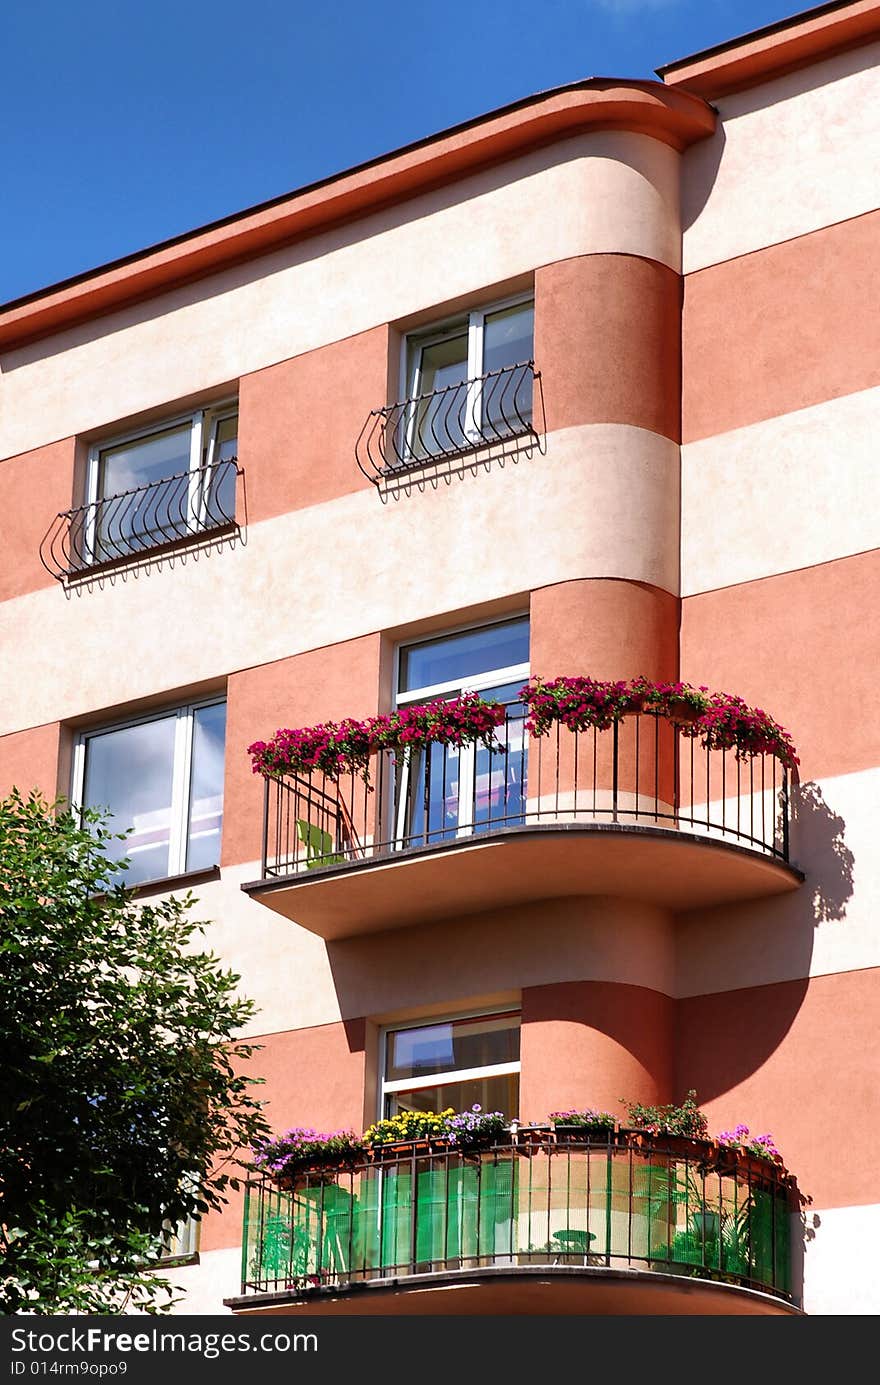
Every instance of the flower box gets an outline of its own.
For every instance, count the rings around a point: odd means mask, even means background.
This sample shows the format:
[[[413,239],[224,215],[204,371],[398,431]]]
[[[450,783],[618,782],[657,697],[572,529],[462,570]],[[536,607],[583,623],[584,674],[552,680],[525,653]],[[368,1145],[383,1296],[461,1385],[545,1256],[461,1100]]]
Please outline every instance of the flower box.
[[[578,1124],[556,1124],[553,1129],[558,1143],[563,1143],[608,1144],[613,1142],[615,1133],[613,1128],[606,1126]]]

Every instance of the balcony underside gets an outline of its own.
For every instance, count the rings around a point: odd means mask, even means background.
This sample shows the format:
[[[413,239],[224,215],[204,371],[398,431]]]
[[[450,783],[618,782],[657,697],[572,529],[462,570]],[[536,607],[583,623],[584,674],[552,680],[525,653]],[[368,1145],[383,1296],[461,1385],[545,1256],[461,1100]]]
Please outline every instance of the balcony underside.
[[[418,1275],[402,1279],[378,1279],[341,1288],[311,1292],[305,1295],[289,1292],[244,1295],[224,1301],[238,1315],[561,1315],[620,1316],[641,1315],[684,1316],[707,1315],[802,1315],[799,1309],[771,1294],[687,1276],[628,1269],[608,1269],[577,1266],[496,1267]]]
[[[501,829],[491,835],[464,838],[401,851],[390,858],[357,860],[245,884],[245,891],[272,909],[322,937],[331,940],[549,899],[577,896],[611,896],[642,901],[679,911],[779,895],[796,889],[804,877],[798,869],[758,851],[705,836],[650,827],[597,823],[573,823]]]

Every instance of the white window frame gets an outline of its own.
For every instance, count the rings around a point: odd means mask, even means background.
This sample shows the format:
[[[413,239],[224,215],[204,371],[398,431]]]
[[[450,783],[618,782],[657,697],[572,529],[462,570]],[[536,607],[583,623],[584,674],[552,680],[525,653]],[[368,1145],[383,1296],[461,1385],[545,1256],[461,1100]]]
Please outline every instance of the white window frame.
[[[505,1063],[486,1065],[469,1069],[455,1069],[420,1077],[386,1080],[388,1037],[392,1033],[473,1019],[508,1016],[518,1016],[521,1041],[522,1017],[521,1008],[488,1008],[428,1016],[390,1023],[381,1027],[379,1035],[379,1077],[377,1099],[378,1119],[385,1119],[386,1097],[400,1091],[421,1090],[446,1083],[473,1080],[496,1076],[521,1075],[521,1058]],[[518,1113],[510,1118],[518,1119]]]
[[[434,643],[471,630],[480,630],[525,619],[530,622],[529,611],[519,611],[488,621],[476,621],[441,630],[421,638],[402,641],[395,647],[394,666],[394,707],[399,708],[467,691],[480,692],[505,683],[529,681],[530,660],[456,680],[449,680],[403,693],[399,692],[401,653],[414,645]],[[476,744],[459,747],[459,787],[458,794],[460,809],[456,837],[470,837],[473,833],[472,809],[477,750]],[[403,767],[395,836],[401,843],[407,839],[406,813],[408,808],[410,766],[408,760]]]
[[[483,374],[483,346],[485,319],[497,312],[516,306],[535,305],[535,290],[529,290],[463,313],[459,313],[405,335],[401,342],[400,376],[402,384],[400,397],[407,402],[405,434],[405,456],[413,456],[418,401],[421,396],[421,381],[422,373],[421,354],[426,347],[440,343],[452,335],[457,328],[466,327],[468,342],[467,367],[468,389],[464,433],[466,441],[475,446],[480,443],[482,436],[482,389],[480,378]],[[423,460],[431,462],[430,455]]]
[[[227,704],[227,697],[223,695],[196,700],[179,706],[166,707],[140,716],[125,718],[87,728],[78,734],[74,743],[72,777],[71,801],[81,820],[86,806],[83,801],[88,741],[100,735],[155,721],[176,717],[172,771],[172,796],[170,808],[169,855],[167,874],[154,879],[169,879],[187,873],[186,858],[190,825],[189,812],[193,765],[193,736],[195,713],[202,708]],[[138,888],[152,881],[142,881],[134,888]]]
[[[88,507],[84,532],[85,564],[101,561],[97,541],[97,527],[102,455],[106,452],[188,424],[190,429],[188,505],[197,529],[203,527],[207,521],[206,484],[207,472],[201,469],[211,464],[216,447],[216,439],[219,425],[239,413],[239,400],[235,397],[201,409],[159,420],[151,424],[94,442],[89,448],[86,481],[86,503]],[[133,558],[151,550],[145,548],[131,552]]]

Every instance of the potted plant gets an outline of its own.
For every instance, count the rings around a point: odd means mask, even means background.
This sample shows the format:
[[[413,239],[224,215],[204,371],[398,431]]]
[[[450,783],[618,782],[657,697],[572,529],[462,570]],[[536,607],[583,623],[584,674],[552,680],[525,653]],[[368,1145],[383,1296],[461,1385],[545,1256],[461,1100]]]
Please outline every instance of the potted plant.
[[[275,1139],[263,1141],[253,1149],[255,1169],[265,1174],[285,1190],[305,1186],[316,1187],[334,1182],[339,1171],[352,1167],[364,1157],[365,1147],[364,1140],[349,1129],[326,1133],[307,1127],[294,1127]]]
[[[377,1121],[364,1132],[363,1141],[375,1161],[380,1162],[400,1158],[405,1152],[418,1151],[428,1152],[432,1147],[446,1139],[448,1121],[455,1113],[451,1107],[440,1113],[429,1111],[401,1111],[391,1117]]]
[[[483,1112],[480,1104],[474,1104],[469,1111],[450,1116],[446,1121],[446,1136],[450,1145],[464,1152],[469,1152],[481,1149],[498,1142],[508,1129],[506,1117],[500,1112]]]
[[[630,1124],[620,1132],[636,1144],[653,1143],[653,1139],[658,1136],[673,1140],[706,1142],[708,1135],[708,1120],[696,1103],[696,1093],[693,1089],[688,1091],[684,1101],[679,1105],[672,1103],[653,1105],[621,1101],[626,1108]]]
[[[698,689],[685,682],[655,682],[642,677],[631,682],[632,695],[641,699],[642,709],[645,713],[664,717],[671,721],[684,725],[691,725],[699,719],[709,706],[708,689],[702,687]]]
[[[608,1142],[615,1130],[616,1123],[613,1114],[589,1108],[584,1109],[568,1109],[561,1111],[551,1112],[549,1118],[553,1125],[557,1140],[596,1141]]]
[[[739,1163],[746,1164],[752,1161],[758,1161],[758,1173],[763,1165],[771,1165],[784,1169],[784,1162],[771,1134],[767,1133],[755,1137],[750,1135],[749,1127],[739,1123],[732,1131],[723,1131],[715,1138],[719,1149],[726,1151]]]

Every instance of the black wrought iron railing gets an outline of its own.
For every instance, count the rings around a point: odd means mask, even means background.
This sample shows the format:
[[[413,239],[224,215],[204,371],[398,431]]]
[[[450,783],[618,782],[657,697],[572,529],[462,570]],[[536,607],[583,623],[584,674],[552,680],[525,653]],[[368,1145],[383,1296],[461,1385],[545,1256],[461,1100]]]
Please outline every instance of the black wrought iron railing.
[[[289,1180],[286,1189],[264,1178],[247,1183],[242,1256],[242,1294],[287,1292],[304,1298],[326,1289],[343,1290],[367,1281],[495,1267],[576,1266],[603,1269],[633,1268],[723,1282],[791,1298],[791,1215],[796,1210],[793,1181],[778,1166],[701,1141],[611,1132],[602,1138],[530,1128],[500,1136],[491,1146],[471,1153],[426,1142],[386,1147],[351,1167],[334,1171],[314,1169]]]
[[[572,824],[634,825],[695,834],[732,843],[783,861],[789,860],[789,772],[774,755],[765,754],[742,760],[732,751],[710,749],[675,722],[646,713],[626,716],[605,730],[570,731],[559,725],[546,737],[530,738],[525,729],[525,706],[509,704],[505,723],[496,734],[497,749],[437,745],[409,757],[387,750],[371,757],[369,783],[352,771],[335,780],[319,773],[265,779],[262,877],[277,877],[389,856],[411,849],[439,847],[484,834]]]
[[[537,440],[538,434],[534,422],[534,387],[540,376],[531,361],[514,365],[370,412],[356,444],[356,457],[361,471],[377,485],[394,474],[497,444],[529,436]]]
[[[241,473],[235,458],[169,476],[58,514],[41,542],[40,555],[44,568],[60,580],[224,530],[236,530],[236,479]]]

